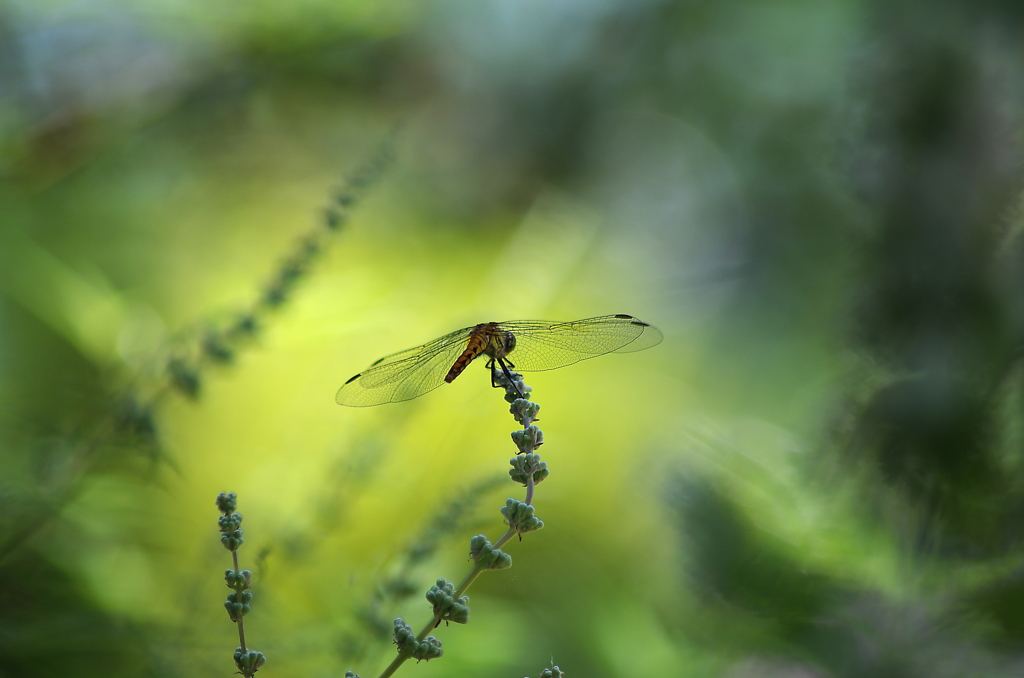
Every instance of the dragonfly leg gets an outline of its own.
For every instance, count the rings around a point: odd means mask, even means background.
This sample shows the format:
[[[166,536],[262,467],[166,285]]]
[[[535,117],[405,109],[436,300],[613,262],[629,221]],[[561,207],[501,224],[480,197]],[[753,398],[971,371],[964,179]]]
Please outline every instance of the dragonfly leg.
[[[496,372],[495,365],[495,360],[491,357],[486,364],[485,367],[490,370],[491,380],[491,384],[492,388],[500,388],[502,385],[495,383],[495,376]]]
[[[509,365],[514,366],[510,362],[506,363],[505,359],[498,357],[497,361],[506,377],[520,398],[526,399],[526,397],[518,388],[515,381],[511,375],[509,369]],[[492,369],[492,381],[493,379],[493,367]]]

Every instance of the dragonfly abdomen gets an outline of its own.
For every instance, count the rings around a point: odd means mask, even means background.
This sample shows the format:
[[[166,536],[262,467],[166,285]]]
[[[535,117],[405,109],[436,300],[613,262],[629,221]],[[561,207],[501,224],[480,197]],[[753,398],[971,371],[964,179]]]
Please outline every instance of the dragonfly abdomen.
[[[490,335],[495,331],[493,323],[479,324],[472,329],[465,350],[456,360],[444,379],[445,383],[450,383],[462,373],[471,362],[485,352],[490,343]]]

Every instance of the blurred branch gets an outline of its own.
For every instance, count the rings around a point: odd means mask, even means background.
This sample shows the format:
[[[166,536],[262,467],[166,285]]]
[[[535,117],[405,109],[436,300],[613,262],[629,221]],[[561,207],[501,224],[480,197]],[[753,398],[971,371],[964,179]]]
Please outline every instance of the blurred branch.
[[[254,303],[233,315],[235,320],[219,327],[206,319],[180,335],[175,347],[150,360],[163,365],[154,376],[140,369],[128,377],[128,385],[115,392],[106,408],[77,424],[75,430],[55,437],[56,442],[47,443],[63,455],[59,463],[48,464],[54,477],[36,482],[39,496],[30,515],[19,521],[16,529],[0,537],[0,559],[5,558],[46,525],[73,496],[85,474],[112,451],[127,449],[146,451],[149,462],[171,463],[160,447],[156,411],[161,400],[173,389],[195,398],[200,393],[202,373],[211,364],[228,363],[269,318],[271,311],[283,305],[293,294],[299,281],[310,272],[317,257],[330,243],[352,211],[392,163],[397,127],[384,138],[367,161],[350,174],[333,196],[318,225],[302,237],[270,277]],[[96,365],[111,365],[116,335],[125,321],[125,302],[100,276],[83,277],[24,235],[6,232],[0,244],[0,289],[65,338]]]
[[[450,500],[446,506],[431,513],[432,517],[417,538],[398,556],[396,565],[391,568],[393,572],[376,586],[371,600],[356,611],[358,619],[375,641],[390,637],[392,630],[392,612],[395,607],[418,593],[419,589],[413,575],[414,570],[433,555],[442,541],[464,529],[474,514],[475,509],[480,500],[505,481],[504,476],[496,476],[485,479],[466,489]],[[365,654],[369,642],[354,635],[345,639],[347,647],[346,658],[358,662]]]
[[[192,398],[198,397],[202,384],[202,372],[208,365],[230,363],[238,351],[268,322],[271,312],[288,302],[299,284],[311,271],[318,257],[330,244],[349,218],[352,211],[381,177],[394,160],[394,143],[399,129],[397,125],[382,141],[368,159],[346,178],[340,187],[335,191],[318,224],[298,239],[295,245],[269,277],[258,297],[248,307],[231,313],[233,320],[220,325],[205,319],[182,332],[167,356],[162,383],[156,389],[151,403],[156,404],[169,386]]]

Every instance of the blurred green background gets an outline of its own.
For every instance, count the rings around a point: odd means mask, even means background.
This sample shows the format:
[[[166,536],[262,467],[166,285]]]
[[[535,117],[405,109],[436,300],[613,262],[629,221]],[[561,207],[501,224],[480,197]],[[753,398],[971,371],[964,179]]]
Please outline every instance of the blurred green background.
[[[478,363],[456,382],[411,402],[357,410],[335,405],[334,391],[373,360],[475,322],[630,313],[661,328],[666,340],[654,349],[527,376],[541,410],[550,475],[533,502],[547,527],[509,545],[514,568],[485,576],[472,588],[472,623],[439,630],[445,657],[403,667],[398,676],[534,676],[553,659],[569,676],[883,677],[1024,676],[1024,231],[1021,213],[1021,112],[1024,101],[1024,7],[1020,3],[839,0],[531,0],[211,2],[10,0],[0,5],[0,677],[230,675],[237,635],[222,607],[230,555],[219,545],[214,496],[236,491],[247,534],[241,564],[254,570],[254,611],[245,619],[249,647],[267,653],[266,676],[376,676],[392,657],[391,620],[400,615],[418,629],[430,615],[422,593],[439,577],[462,579],[471,534],[501,535],[500,505],[523,491],[506,480],[514,423]]]

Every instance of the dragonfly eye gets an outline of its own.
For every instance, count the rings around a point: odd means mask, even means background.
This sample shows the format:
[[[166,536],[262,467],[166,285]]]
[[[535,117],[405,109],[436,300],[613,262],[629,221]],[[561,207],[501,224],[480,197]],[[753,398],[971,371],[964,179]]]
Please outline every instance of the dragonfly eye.
[[[504,346],[504,350],[506,353],[510,352],[515,348],[516,344],[516,339],[515,335],[511,332],[505,332]]]

